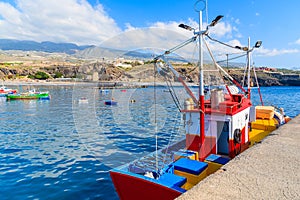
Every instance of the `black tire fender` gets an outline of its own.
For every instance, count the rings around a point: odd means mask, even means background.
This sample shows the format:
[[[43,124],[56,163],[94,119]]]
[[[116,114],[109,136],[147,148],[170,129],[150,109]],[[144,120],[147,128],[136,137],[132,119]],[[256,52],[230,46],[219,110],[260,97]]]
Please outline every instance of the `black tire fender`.
[[[236,144],[240,144],[241,142],[241,136],[242,134],[240,129],[235,129],[234,133],[233,137],[234,135],[234,143]]]

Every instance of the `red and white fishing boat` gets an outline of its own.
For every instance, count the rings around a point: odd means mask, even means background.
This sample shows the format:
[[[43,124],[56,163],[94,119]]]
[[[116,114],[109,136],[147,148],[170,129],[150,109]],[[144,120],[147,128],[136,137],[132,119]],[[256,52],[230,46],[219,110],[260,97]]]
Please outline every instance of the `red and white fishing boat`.
[[[194,34],[192,38],[158,56],[154,59],[157,71],[172,72],[176,79],[180,81],[189,96],[182,105],[184,105],[180,110],[183,116],[184,121],[185,139],[142,158],[110,171],[110,175],[120,199],[152,199],[174,199],[191,188],[205,178],[219,169],[236,156],[257,142],[261,141],[265,137],[271,132],[289,120],[282,111],[277,112],[273,106],[264,106],[261,100],[261,106],[253,106],[251,99],[250,59],[252,51],[261,45],[261,41],[257,42],[254,47],[250,47],[250,39],[246,48],[239,48],[247,54],[246,77],[248,85],[246,89],[230,76],[214,59],[208,44],[207,39],[212,39],[209,35],[209,29],[213,27],[223,16],[219,16],[215,19],[204,29],[202,29],[202,10],[199,11],[199,29],[194,29],[186,25],[181,24],[180,27],[193,31]],[[186,45],[197,42],[199,47],[199,96],[195,96],[192,91],[185,83],[183,79],[177,72],[168,59],[168,55],[181,48]],[[205,44],[213,61],[213,65],[217,71],[229,80],[230,84],[225,84],[221,87],[211,87],[205,95],[204,88],[204,72],[206,72],[203,62],[203,47]],[[160,155],[164,155],[164,163],[160,159]],[[155,163],[152,166],[146,163]]]
[[[0,87],[0,98],[2,95],[3,97],[8,95],[6,94],[16,94],[17,92],[17,90],[16,89],[12,89],[8,88],[3,85]]]

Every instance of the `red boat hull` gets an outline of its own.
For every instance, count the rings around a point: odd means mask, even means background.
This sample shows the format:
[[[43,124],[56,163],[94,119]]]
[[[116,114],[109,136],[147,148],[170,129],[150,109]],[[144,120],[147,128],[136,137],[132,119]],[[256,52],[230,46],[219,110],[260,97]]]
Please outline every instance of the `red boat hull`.
[[[110,175],[120,199],[125,200],[133,200],[137,199],[150,200],[172,200],[184,193],[168,187],[155,182],[155,180],[153,181],[135,176],[131,176],[130,174],[126,174],[119,171],[110,171]]]

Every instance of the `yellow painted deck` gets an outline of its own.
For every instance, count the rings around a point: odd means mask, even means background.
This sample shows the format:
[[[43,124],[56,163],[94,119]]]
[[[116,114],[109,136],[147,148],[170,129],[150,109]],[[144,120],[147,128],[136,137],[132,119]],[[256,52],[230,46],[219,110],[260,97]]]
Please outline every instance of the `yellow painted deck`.
[[[273,131],[277,129],[278,125],[278,124],[277,120],[273,119],[257,119],[256,121],[251,123],[251,129],[249,133],[250,146],[254,145],[254,144],[259,142],[263,139]]]

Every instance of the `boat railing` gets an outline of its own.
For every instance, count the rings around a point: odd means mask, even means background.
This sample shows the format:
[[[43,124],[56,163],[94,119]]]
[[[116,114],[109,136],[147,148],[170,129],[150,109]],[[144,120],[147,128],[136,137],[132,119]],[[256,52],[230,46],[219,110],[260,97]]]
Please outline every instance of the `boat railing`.
[[[235,112],[240,108],[242,107],[243,101],[238,102],[236,101],[226,101],[220,102],[216,105],[212,105],[210,100],[206,100],[204,105],[205,107],[205,111],[208,112],[216,112],[227,113],[231,113]]]
[[[146,172],[150,172],[159,173],[156,171],[161,171],[166,165],[167,164],[172,162],[174,158],[174,152],[184,148],[185,146],[185,136],[183,139],[171,145],[159,150],[157,153],[155,152],[150,153],[142,157],[131,162],[116,168],[119,170],[125,171],[138,174],[145,174]],[[157,170],[156,165],[156,161],[158,161],[158,165],[159,167]]]

